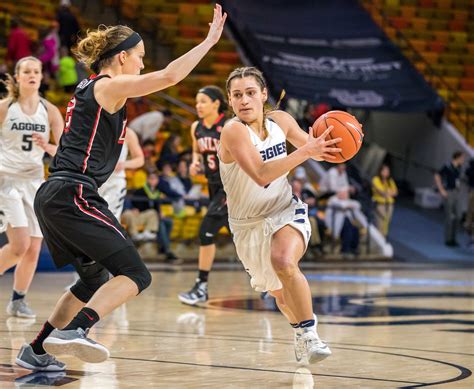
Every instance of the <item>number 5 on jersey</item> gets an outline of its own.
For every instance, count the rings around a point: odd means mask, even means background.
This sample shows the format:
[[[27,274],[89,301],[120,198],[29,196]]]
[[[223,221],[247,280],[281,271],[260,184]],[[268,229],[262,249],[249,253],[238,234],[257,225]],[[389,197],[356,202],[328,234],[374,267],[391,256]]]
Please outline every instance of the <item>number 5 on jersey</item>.
[[[209,169],[213,171],[217,170],[218,165],[217,167],[216,155],[214,154],[208,154],[207,157],[207,162]]]

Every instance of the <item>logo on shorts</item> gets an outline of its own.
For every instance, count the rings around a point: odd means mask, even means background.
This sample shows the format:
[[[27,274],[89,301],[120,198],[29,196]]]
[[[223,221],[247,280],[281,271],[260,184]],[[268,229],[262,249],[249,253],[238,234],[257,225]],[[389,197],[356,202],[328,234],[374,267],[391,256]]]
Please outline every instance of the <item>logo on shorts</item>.
[[[207,232],[205,234],[206,237],[213,237],[214,235],[214,234]]]

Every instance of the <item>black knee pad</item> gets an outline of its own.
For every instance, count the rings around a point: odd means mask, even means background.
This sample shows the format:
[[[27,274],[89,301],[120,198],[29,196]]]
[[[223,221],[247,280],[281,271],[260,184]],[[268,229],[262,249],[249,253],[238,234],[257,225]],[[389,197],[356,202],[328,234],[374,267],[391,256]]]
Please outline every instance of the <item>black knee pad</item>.
[[[203,246],[210,245],[214,243],[216,235],[222,227],[228,225],[227,216],[220,217],[216,217],[207,215],[203,219],[200,229],[199,235],[200,241],[200,245]]]
[[[92,261],[85,263],[81,261],[80,262],[73,264],[80,278],[70,289],[71,293],[82,302],[87,303],[98,289],[109,280],[110,276],[109,272],[103,266],[96,262]]]
[[[145,289],[150,286],[152,278],[150,273],[143,262],[135,247],[129,246],[100,261],[101,265],[107,269],[112,275],[116,276],[121,275],[129,278],[136,283],[140,294]]]

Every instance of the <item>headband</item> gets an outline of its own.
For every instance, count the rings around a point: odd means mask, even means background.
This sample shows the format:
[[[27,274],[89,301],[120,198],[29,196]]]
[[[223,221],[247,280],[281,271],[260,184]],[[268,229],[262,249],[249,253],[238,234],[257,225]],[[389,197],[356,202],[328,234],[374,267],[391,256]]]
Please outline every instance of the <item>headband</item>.
[[[205,87],[198,90],[198,93],[202,93],[205,94],[213,100],[213,101],[218,100],[222,102],[226,102],[222,100],[224,99],[223,98],[218,92],[211,88],[210,88]]]
[[[94,72],[98,73],[99,71],[98,64],[103,60],[114,56],[122,51],[128,50],[134,47],[142,40],[141,36],[138,33],[134,32],[132,34],[113,48],[100,55],[97,60],[92,63],[91,68]]]

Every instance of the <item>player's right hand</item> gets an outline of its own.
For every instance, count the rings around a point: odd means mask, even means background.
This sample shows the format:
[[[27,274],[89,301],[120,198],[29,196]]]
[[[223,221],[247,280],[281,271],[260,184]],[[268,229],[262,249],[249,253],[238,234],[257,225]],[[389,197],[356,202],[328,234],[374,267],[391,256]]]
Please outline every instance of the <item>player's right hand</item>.
[[[310,154],[311,158],[327,160],[335,159],[333,153],[337,153],[342,151],[341,149],[336,147],[331,147],[338,143],[343,139],[338,138],[327,140],[325,138],[329,135],[333,128],[333,126],[329,126],[319,137],[315,137],[313,128],[309,126],[309,133],[308,140],[306,145]]]
[[[227,18],[227,13],[222,14],[222,9],[221,5],[217,4],[215,5],[213,19],[212,23],[209,23],[210,28],[206,39],[214,45],[218,42],[221,36],[226,18]]]
[[[201,166],[200,162],[195,162],[191,163],[191,164],[189,168],[190,174],[190,175],[194,176],[200,173],[201,169]]]

